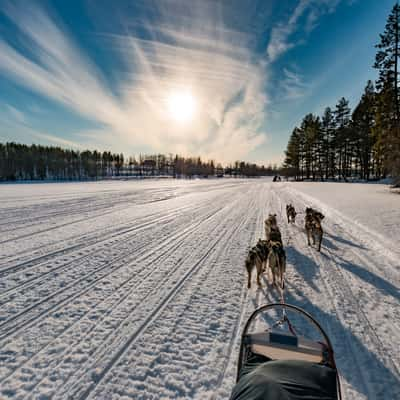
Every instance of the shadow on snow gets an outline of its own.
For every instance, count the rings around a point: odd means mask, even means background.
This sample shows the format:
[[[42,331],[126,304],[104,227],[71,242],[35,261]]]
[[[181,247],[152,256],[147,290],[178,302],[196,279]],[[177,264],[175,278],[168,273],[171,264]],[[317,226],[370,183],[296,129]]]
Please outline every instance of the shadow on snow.
[[[340,373],[352,387],[369,398],[373,397],[394,398],[400,394],[398,387],[399,380],[395,373],[390,369],[373,353],[361,341],[350,329],[342,324],[337,317],[322,310],[318,305],[314,304],[300,291],[292,284],[288,284],[285,296],[287,303],[299,306],[316,318],[327,332],[332,342],[336,355],[337,363],[340,369]],[[320,290],[316,288],[315,279],[319,267],[313,260],[289,246],[287,253],[288,259],[296,271],[303,277],[304,281],[323,296]],[[342,266],[369,282],[373,282],[393,296],[398,298],[399,294],[395,287],[382,279],[358,266],[348,264]],[[361,363],[355,363],[356,354]],[[368,391],[372,387],[373,394]]]

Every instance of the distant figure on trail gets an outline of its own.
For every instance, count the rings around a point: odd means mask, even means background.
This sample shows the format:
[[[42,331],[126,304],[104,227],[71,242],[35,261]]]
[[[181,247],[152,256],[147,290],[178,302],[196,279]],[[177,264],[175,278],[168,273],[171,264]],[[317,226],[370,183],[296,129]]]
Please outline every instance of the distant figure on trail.
[[[273,182],[277,182],[281,181],[281,179],[279,175],[275,175],[273,179]]]

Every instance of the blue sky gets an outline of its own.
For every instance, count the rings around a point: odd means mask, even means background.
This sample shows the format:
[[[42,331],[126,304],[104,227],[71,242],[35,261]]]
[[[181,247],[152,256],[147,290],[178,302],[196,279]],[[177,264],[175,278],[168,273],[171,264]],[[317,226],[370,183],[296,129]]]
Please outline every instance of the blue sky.
[[[16,1],[0,0],[0,140],[37,143],[123,152],[128,156],[146,152],[178,153],[216,159],[226,162],[243,159],[264,164],[281,161],[288,138],[293,128],[308,111],[320,114],[327,105],[333,107],[340,97],[347,97],[354,108],[368,79],[375,80],[376,74],[372,67],[375,55],[375,47],[394,2],[390,0],[146,0],[121,1],[91,0]]]

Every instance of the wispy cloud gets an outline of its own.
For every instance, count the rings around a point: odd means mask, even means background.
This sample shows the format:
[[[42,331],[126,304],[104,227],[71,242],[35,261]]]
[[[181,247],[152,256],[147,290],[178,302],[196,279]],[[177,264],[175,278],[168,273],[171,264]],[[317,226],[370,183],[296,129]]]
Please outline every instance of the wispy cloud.
[[[4,104],[4,107],[0,107],[0,117],[2,122],[0,128],[0,133],[2,133],[1,140],[6,141],[15,141],[15,133],[27,143],[40,142],[38,143],[57,145],[76,149],[80,149],[84,147],[79,143],[45,132],[34,129],[29,126],[29,119],[24,112],[9,104]]]
[[[283,71],[284,77],[281,84],[282,93],[284,98],[287,99],[292,100],[300,98],[306,95],[311,88],[308,84],[304,82],[302,75],[294,69],[284,68]]]
[[[310,33],[318,24],[318,19],[324,14],[334,12],[341,0],[300,0],[288,20],[279,23],[272,28],[269,42],[267,48],[268,61],[273,62],[280,56],[298,44],[291,36],[302,28],[305,34]]]
[[[22,85],[66,106],[86,118],[96,122],[103,128],[82,134],[100,143],[111,144],[115,150],[134,151],[138,148],[147,148],[154,151],[200,154],[228,161],[244,157],[265,140],[265,134],[262,130],[267,99],[263,89],[265,85],[265,65],[256,61],[246,45],[246,34],[226,28],[217,15],[207,14],[207,18],[197,18],[196,12],[207,13],[207,9],[194,8],[193,15],[185,15],[185,24],[169,24],[168,15],[162,15],[157,29],[152,36],[159,39],[146,39],[134,33],[108,36],[110,41],[124,59],[128,70],[118,84],[117,90],[109,91],[109,84],[97,67],[79,47],[65,29],[38,6],[25,5],[20,7],[9,6],[3,11],[16,24],[28,43],[30,52],[0,38],[0,72]],[[179,124],[169,116],[165,100],[171,92],[183,90],[191,90],[196,101],[197,110],[194,120],[189,124]]]
[[[23,125],[26,121],[25,114],[13,106],[7,104],[6,103],[5,108],[9,114],[13,117],[13,119],[20,123],[23,123]]]

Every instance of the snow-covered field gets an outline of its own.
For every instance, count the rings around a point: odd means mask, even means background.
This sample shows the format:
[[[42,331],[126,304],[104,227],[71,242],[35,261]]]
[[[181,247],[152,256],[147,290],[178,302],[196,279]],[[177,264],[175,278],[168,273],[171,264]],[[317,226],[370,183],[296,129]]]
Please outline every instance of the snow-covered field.
[[[384,185],[273,183],[267,180],[227,180],[193,181],[158,180],[151,181],[13,185],[0,185],[0,399],[227,399],[234,382],[240,332],[247,317],[259,305],[278,300],[278,293],[264,282],[262,289],[246,289],[244,261],[248,247],[263,235],[263,221],[269,212],[277,212],[288,257],[286,301],[303,307],[318,319],[332,339],[341,375],[345,399],[400,399],[400,249],[400,197],[389,193]],[[321,254],[306,245],[302,213],[298,216],[296,226],[287,226],[283,208],[291,201],[301,213],[307,205],[313,205],[325,213],[323,247]]]

